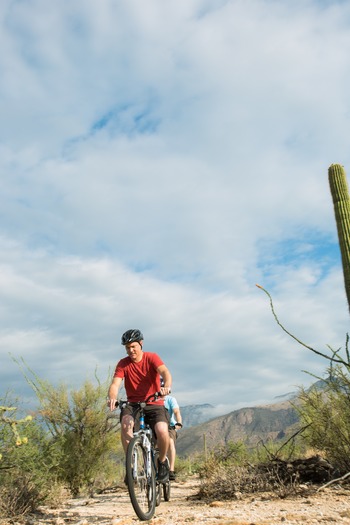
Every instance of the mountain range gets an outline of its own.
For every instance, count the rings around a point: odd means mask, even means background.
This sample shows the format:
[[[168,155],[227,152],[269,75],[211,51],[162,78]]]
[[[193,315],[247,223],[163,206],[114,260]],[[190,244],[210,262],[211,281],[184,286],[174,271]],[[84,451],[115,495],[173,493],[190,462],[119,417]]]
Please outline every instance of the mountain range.
[[[295,406],[298,401],[295,393],[280,397],[276,403],[260,406],[242,408],[218,417],[212,417],[216,408],[209,404],[199,405],[192,405],[180,408],[183,419],[183,429],[179,432],[176,446],[178,455],[184,457],[203,452],[205,446],[209,450],[219,444],[225,444],[231,441],[241,441],[250,446],[256,445],[260,441],[274,440],[278,441],[290,435],[298,429],[299,417]]]
[[[193,405],[189,405],[181,407],[180,408],[182,419],[183,426],[187,429],[205,422],[215,417],[215,408],[213,405],[206,403],[208,404]]]

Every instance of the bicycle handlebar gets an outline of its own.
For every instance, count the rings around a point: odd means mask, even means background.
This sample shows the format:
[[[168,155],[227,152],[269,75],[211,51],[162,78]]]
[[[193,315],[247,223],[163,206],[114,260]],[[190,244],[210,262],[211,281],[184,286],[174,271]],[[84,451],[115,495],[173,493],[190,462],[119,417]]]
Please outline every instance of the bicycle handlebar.
[[[157,391],[146,398],[146,400],[142,401],[138,401],[134,403],[138,404],[145,403],[147,404],[152,398],[155,402],[159,397],[166,397],[160,392],[162,391]],[[126,400],[119,400],[119,402],[116,398],[115,403],[115,408],[123,404],[130,403],[130,402]],[[107,399],[107,403],[109,403],[110,399],[108,397]],[[170,395],[171,391],[169,388],[169,393]]]
[[[156,392],[147,397],[147,398],[144,402],[146,403],[152,399],[155,401],[159,398],[157,397],[161,397],[161,392],[159,391],[157,392]]]
[[[162,395],[160,391],[159,391],[157,392],[156,392],[147,397],[144,401],[131,402],[122,400],[116,401],[116,406],[120,405],[124,403],[136,403],[134,404],[148,403],[151,399],[156,400],[160,397],[162,397]]]

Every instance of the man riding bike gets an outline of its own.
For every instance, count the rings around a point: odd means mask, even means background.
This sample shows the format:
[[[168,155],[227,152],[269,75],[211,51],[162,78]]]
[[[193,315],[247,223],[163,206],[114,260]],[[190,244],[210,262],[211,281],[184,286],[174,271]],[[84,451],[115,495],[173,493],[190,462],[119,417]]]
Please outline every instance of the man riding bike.
[[[142,401],[155,392],[161,392],[162,397],[168,395],[171,391],[172,378],[168,369],[160,357],[155,353],[143,352],[143,333],[138,329],[131,329],[122,334],[121,344],[125,346],[127,356],[118,362],[115,369],[114,377],[109,388],[108,403],[111,411],[115,409],[119,390],[123,381],[129,404],[121,412],[121,439],[125,453],[130,440],[133,436],[133,430],[138,428],[137,409],[137,402]],[[169,446],[169,434],[168,430],[169,416],[164,406],[164,399],[160,396],[157,400],[149,402],[145,408],[146,423],[150,425],[156,437],[159,451],[158,470],[157,477],[159,482],[163,483],[169,480],[169,470],[166,457]],[[160,386],[160,375],[164,380],[164,387]]]

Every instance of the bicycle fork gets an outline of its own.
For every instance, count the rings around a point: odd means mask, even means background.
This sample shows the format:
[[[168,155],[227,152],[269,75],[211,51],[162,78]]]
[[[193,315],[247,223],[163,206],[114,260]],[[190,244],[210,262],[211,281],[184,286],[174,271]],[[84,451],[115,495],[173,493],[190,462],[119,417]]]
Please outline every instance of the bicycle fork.
[[[151,479],[150,478],[152,474],[152,454],[151,443],[148,437],[149,436],[143,435],[142,438],[142,442],[144,449],[146,452],[146,461],[147,471],[146,473],[147,479]]]
[[[147,436],[143,434],[141,438],[142,449],[136,447],[134,451],[133,470],[133,480],[137,480],[141,473],[138,470],[139,461],[138,460],[138,454],[146,454],[146,460],[144,463],[146,468],[146,472],[142,472],[142,477],[146,479],[150,479],[152,472],[152,455],[151,444]]]

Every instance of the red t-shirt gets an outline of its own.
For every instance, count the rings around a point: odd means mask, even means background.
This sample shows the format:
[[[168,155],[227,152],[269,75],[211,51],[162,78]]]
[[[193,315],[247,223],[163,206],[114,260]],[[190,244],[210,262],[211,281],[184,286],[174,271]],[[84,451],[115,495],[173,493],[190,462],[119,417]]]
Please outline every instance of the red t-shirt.
[[[158,367],[164,364],[160,357],[157,354],[148,352],[143,352],[141,361],[137,363],[134,362],[128,357],[121,359],[118,363],[115,370],[114,377],[118,377],[124,379],[124,384],[128,399],[129,402],[134,402],[143,401],[152,394],[160,390],[160,376],[157,370]],[[152,404],[163,405],[165,401],[161,398],[154,402],[149,402]]]

